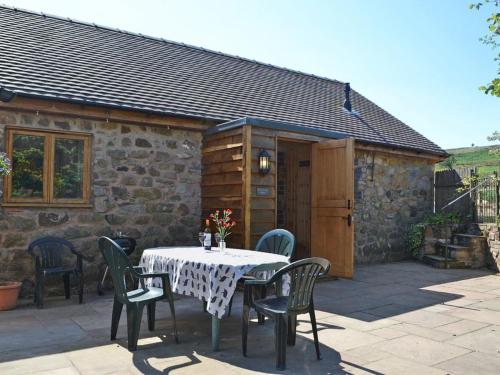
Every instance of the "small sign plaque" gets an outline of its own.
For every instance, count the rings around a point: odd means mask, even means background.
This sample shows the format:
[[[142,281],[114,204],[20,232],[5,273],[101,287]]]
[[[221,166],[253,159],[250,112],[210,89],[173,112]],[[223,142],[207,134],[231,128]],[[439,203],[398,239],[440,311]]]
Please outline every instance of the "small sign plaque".
[[[259,196],[270,196],[271,194],[271,189],[268,187],[257,187],[256,191],[256,195]]]

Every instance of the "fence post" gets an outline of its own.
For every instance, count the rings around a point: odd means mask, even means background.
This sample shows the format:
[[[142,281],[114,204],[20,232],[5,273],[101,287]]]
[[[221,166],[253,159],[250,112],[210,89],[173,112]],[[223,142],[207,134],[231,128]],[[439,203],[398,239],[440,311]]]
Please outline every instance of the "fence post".
[[[478,217],[476,207],[476,195],[475,191],[471,191],[470,196],[472,216],[472,222],[477,222]],[[475,184],[474,181],[475,171],[475,167],[474,169],[470,169],[470,176],[471,180],[470,188],[473,188]]]
[[[496,199],[496,213],[495,222],[497,221],[500,213],[500,188],[497,171],[494,172],[495,180]]]

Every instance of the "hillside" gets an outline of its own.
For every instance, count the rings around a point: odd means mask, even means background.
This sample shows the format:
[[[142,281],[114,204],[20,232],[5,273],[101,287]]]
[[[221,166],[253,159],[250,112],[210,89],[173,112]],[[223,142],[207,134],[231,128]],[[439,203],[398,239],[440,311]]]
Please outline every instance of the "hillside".
[[[477,167],[480,175],[490,174],[496,171],[500,172],[500,156],[491,154],[489,151],[497,146],[478,146],[474,147],[465,147],[445,150],[455,158],[454,166],[458,168],[472,168]],[[436,164],[436,169],[439,170],[446,169],[446,165],[443,163]]]

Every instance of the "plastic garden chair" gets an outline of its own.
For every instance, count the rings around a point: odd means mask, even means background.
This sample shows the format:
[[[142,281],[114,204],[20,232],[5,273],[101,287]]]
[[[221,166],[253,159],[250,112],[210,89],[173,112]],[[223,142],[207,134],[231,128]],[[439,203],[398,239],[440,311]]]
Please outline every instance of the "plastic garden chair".
[[[164,273],[144,274],[138,271],[141,267],[133,267],[125,253],[118,244],[109,238],[102,236],[99,240],[99,248],[103,255],[109,268],[112,278],[114,286],[114,297],[112,314],[111,333],[111,340],[115,340],[123,305],[126,305],[127,313],[128,347],[129,351],[135,351],[137,348],[137,344],[144,305],[147,306],[148,320],[148,329],[153,332],[155,324],[155,312],[156,302],[164,299],[168,300],[173,320],[175,341],[178,342],[174,304],[168,273]],[[125,276],[127,273],[140,282],[139,288],[128,292],[125,281]],[[158,277],[162,279],[162,288],[150,287],[146,286],[144,279]]]
[[[309,313],[312,327],[317,358],[321,360],[313,299],[313,291],[316,280],[320,274],[329,272],[330,264],[328,260],[316,257],[301,260],[284,267],[268,280],[249,280],[245,281],[242,329],[242,345],[243,355],[247,356],[247,339],[250,308],[254,308],[257,312],[275,320],[276,364],[277,369],[282,370],[286,367],[286,344],[295,346],[296,328],[296,315]],[[269,287],[273,284],[279,283],[285,274],[290,275],[290,290],[288,296],[281,296],[281,288],[276,288],[277,295],[272,297],[254,300],[252,288],[257,287]]]
[[[79,303],[83,303],[83,288],[84,284],[83,273],[83,256],[77,251],[72,243],[62,238],[48,236],[36,240],[31,243],[28,248],[28,252],[32,255],[35,261],[35,292],[34,301],[38,308],[42,308],[43,306],[45,280],[49,277],[62,277],[64,282],[65,296],[66,300],[70,298],[70,277],[75,278],[78,284],[78,289]],[[76,262],[67,266],[66,261],[75,256]]]
[[[292,233],[287,230],[283,229],[274,229],[264,234],[259,240],[256,245],[255,250],[270,253],[282,255],[287,256],[290,260],[293,255],[295,248],[295,237]]]
[[[256,244],[255,251],[259,251],[281,255],[285,256],[290,260],[294,253],[295,247],[295,236],[287,230],[283,229],[276,229],[269,231],[262,236]],[[238,280],[238,283],[242,284],[247,280],[255,279],[255,275],[249,274],[244,276]],[[230,316],[232,308],[233,297],[231,298],[227,315]],[[266,293],[266,288],[260,288],[261,297],[265,297]],[[259,316],[260,325],[264,323],[264,318]]]

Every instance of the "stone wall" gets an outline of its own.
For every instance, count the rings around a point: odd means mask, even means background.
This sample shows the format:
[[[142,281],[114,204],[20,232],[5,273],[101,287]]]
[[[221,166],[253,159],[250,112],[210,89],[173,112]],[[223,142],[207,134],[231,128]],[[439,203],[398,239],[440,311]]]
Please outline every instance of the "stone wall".
[[[485,235],[487,239],[486,260],[486,266],[497,273],[500,272],[500,227],[496,224],[480,224],[479,226],[483,235]]]
[[[433,164],[425,159],[407,157],[375,152],[361,151],[357,150],[355,162],[355,201],[354,212],[355,234],[355,263],[371,263],[393,261],[404,259],[410,257],[407,240],[407,235],[410,225],[419,221],[427,214],[432,212],[433,188]]]
[[[84,269],[87,288],[95,288],[95,279],[102,268],[103,262],[97,247],[97,237],[104,235],[112,235],[115,231],[120,230],[137,239],[138,245],[133,261],[137,262],[143,248],[157,245],[194,244],[200,226],[201,208],[201,133],[197,132],[69,118],[0,111],[0,151],[5,149],[5,125],[14,125],[29,128],[85,132],[93,134],[92,145],[92,177],[91,208],[0,208],[0,279],[23,280],[23,294],[30,294],[33,286],[33,260],[27,254],[27,245],[34,239],[47,235],[61,236],[72,241],[85,257]]]

